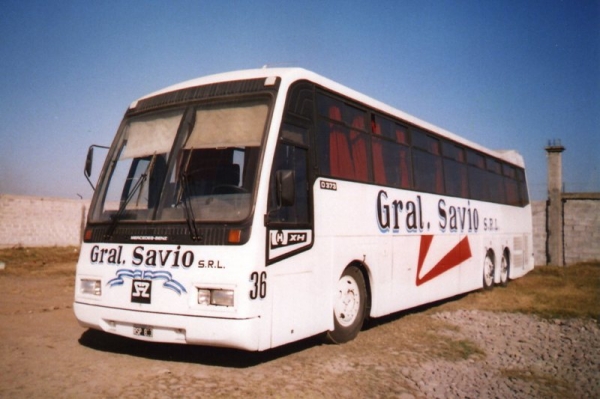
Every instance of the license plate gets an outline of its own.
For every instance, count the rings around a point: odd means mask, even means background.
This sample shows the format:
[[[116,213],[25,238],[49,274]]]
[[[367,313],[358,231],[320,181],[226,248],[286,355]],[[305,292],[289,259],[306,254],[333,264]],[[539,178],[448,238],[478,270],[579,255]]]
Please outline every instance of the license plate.
[[[133,328],[133,332],[134,336],[148,337],[152,337],[152,328],[147,326],[134,326]]]

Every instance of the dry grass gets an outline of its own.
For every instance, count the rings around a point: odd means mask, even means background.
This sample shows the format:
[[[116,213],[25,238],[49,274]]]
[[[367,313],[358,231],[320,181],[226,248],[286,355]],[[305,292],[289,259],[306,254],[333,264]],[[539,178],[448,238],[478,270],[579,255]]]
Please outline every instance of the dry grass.
[[[529,369],[506,369],[501,372],[502,376],[511,380],[521,380],[527,382],[531,382],[536,384],[539,390],[537,393],[540,397],[558,397],[566,399],[575,399],[579,397],[576,394],[572,393],[572,386],[570,382],[565,380],[541,373],[535,370]]]
[[[508,287],[497,287],[490,291],[479,291],[442,304],[431,309],[431,311],[446,310],[471,309],[505,312],[517,312],[536,315],[546,318],[593,318],[600,321],[600,264],[595,263],[563,267],[545,266],[537,268],[522,278],[510,282]]]
[[[75,267],[79,254],[79,248],[75,247],[43,247],[31,248],[17,247],[8,249],[0,249],[0,261],[5,263],[5,269],[0,272],[0,276],[4,275],[11,276],[33,276],[56,275],[75,275]]]
[[[458,333],[459,328],[443,321],[429,317],[432,313],[461,310],[484,310],[488,311],[533,314],[546,318],[590,318],[599,319],[600,311],[600,264],[583,264],[569,267],[539,267],[520,279],[511,281],[507,287],[497,287],[488,291],[479,291],[430,305],[370,321],[367,325],[367,329],[374,327],[378,330],[383,330],[386,336],[392,336],[394,341],[403,342],[405,349],[413,353],[419,353],[422,361],[428,358],[440,358],[451,361],[485,357],[485,351]],[[529,370],[515,371],[511,378],[539,378]]]

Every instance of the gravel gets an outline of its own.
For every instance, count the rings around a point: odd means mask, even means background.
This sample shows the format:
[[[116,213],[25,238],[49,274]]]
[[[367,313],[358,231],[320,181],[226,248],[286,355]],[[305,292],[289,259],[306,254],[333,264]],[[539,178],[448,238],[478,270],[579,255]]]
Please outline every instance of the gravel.
[[[446,398],[450,397],[471,398],[589,398],[600,397],[600,329],[595,320],[572,319],[548,320],[529,315],[480,311],[455,311],[439,313],[431,316],[458,327],[455,331],[446,332],[454,339],[471,341],[476,344],[485,354],[469,356],[466,360],[454,361],[434,360],[423,363],[417,368],[409,369],[405,376],[414,384],[414,389],[429,398]]]

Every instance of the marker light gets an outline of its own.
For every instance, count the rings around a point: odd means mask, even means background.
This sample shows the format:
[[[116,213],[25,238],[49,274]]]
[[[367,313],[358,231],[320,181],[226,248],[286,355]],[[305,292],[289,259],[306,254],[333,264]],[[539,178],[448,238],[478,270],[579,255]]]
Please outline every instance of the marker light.
[[[269,86],[274,86],[277,80],[278,79],[274,76],[270,76],[265,79],[264,86],[268,87]]]
[[[230,307],[234,306],[234,290],[212,289],[198,288],[198,304],[206,306],[210,305],[217,306],[225,306]]]
[[[81,279],[81,282],[80,287],[81,293],[86,294],[100,296],[101,294],[101,282],[100,280],[92,279]]]

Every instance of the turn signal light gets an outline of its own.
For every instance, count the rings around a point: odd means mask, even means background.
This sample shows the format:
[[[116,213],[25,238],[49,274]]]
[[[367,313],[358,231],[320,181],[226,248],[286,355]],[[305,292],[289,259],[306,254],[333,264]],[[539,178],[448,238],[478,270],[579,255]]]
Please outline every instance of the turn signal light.
[[[232,229],[230,230],[229,231],[228,238],[228,242],[232,244],[239,244],[241,241],[241,230],[239,229]]]

